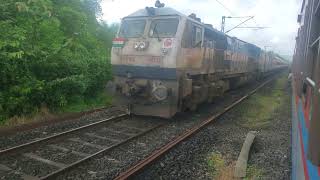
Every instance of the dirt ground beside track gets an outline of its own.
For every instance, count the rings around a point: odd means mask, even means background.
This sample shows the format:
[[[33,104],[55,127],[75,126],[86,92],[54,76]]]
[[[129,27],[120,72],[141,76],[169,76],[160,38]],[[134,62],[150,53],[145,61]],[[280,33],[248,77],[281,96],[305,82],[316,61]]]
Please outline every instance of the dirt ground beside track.
[[[287,73],[283,74],[261,89],[255,94],[245,101],[217,120],[217,122],[210,125],[188,140],[182,143],[156,162],[135,177],[137,179],[232,179],[233,172],[233,168],[240,152],[243,143],[248,132],[253,130],[258,132],[250,153],[248,164],[246,179],[290,179],[291,171],[291,92],[291,88],[287,81]]]

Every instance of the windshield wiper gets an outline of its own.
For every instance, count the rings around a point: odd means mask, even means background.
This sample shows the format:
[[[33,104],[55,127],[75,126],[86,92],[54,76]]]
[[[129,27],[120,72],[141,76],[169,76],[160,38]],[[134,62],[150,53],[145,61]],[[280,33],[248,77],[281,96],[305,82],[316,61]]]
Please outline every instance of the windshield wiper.
[[[154,28],[153,29],[153,33],[156,33],[156,36],[159,42],[162,40],[160,39],[158,31],[157,32],[156,28],[158,24],[155,24]]]

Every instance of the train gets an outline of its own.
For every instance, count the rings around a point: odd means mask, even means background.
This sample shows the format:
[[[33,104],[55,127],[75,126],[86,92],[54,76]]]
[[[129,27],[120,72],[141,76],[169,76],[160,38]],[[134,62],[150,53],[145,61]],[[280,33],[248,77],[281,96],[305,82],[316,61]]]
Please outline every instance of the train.
[[[320,179],[320,115],[319,107],[320,99],[320,16],[320,0],[303,0],[301,3],[301,8],[297,18],[299,25],[298,33],[297,33],[292,65],[292,89],[293,93],[292,100],[292,172],[292,179]]]
[[[117,34],[113,41],[111,53],[111,62],[114,80],[116,104],[127,109],[131,114],[169,118],[180,112],[187,110],[195,110],[200,103],[211,102],[228,90],[236,87],[287,65],[284,59],[272,52],[267,52],[255,45],[223,33],[215,29],[212,25],[204,23],[194,14],[187,16],[172,8],[162,6],[157,8],[147,7],[137,11],[123,18]]]

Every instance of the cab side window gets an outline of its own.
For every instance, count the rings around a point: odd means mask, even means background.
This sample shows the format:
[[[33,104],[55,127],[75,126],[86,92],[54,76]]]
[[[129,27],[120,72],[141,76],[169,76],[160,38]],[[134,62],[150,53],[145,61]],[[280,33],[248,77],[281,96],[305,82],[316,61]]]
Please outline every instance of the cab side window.
[[[194,26],[192,27],[193,29],[192,35],[193,37],[192,43],[193,41],[193,47],[201,47],[202,37],[202,29],[200,27]]]
[[[201,47],[202,41],[202,28],[189,21],[187,21],[187,24],[184,33],[182,43],[182,47],[187,48],[197,48]]]

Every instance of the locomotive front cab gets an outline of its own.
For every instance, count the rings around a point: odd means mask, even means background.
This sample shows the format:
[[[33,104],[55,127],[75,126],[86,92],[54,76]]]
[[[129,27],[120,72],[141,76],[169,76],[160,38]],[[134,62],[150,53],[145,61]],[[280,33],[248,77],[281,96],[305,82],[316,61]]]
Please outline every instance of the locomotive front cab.
[[[113,69],[115,86],[117,94],[116,99],[116,103],[121,106],[126,107],[131,113],[139,115],[147,115],[163,117],[167,118],[172,116],[177,112],[178,92],[178,84],[176,66],[176,58],[180,44],[182,25],[181,17],[175,13],[167,13],[173,10],[169,8],[148,9],[146,8],[135,13],[123,19],[117,35],[113,42],[113,46],[111,54],[111,62]]]

